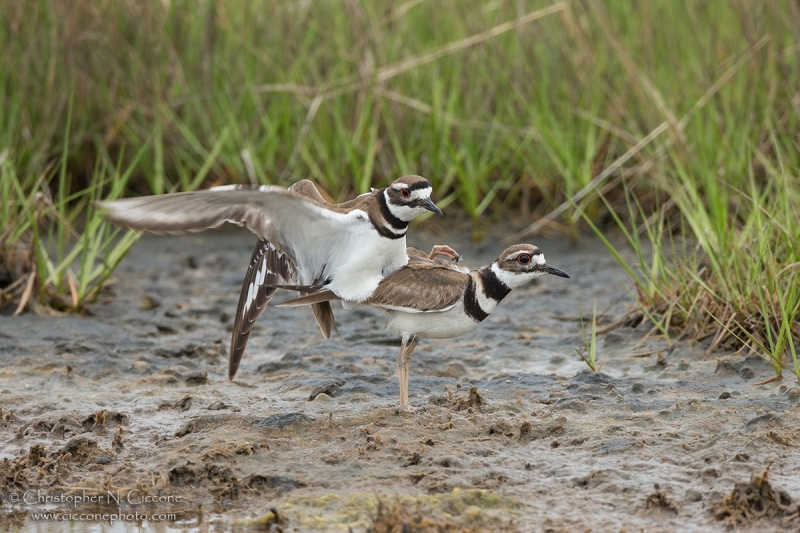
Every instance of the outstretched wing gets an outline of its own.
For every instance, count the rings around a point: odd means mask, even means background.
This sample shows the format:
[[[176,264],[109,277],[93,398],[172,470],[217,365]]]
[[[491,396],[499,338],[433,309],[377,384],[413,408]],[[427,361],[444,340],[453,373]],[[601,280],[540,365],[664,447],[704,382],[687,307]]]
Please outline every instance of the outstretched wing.
[[[106,211],[106,217],[116,223],[137,230],[143,230],[155,233],[180,233],[198,231],[219,226],[226,222],[245,226],[261,238],[271,243],[276,250],[286,254],[295,267],[299,283],[311,283],[315,280],[328,278],[331,259],[356,242],[358,230],[368,223],[367,215],[361,210],[340,211],[320,204],[312,198],[308,198],[297,192],[274,186],[224,186],[202,191],[169,194],[101,202],[98,206]]]
[[[263,312],[277,289],[269,285],[296,283],[295,269],[286,256],[264,239],[259,239],[253,252],[241,289],[234,322],[229,355],[229,379],[233,379],[241,362],[250,335],[256,321]],[[325,339],[337,330],[332,310],[328,301],[312,305],[312,310]],[[310,180],[301,180],[287,189],[309,199],[319,205],[329,205]]]
[[[277,250],[267,241],[260,239],[257,244],[250,261],[242,286],[234,320],[229,356],[229,380],[234,378],[242,359],[252,330],[257,319],[264,311],[278,287],[294,281],[294,268],[286,256]],[[331,307],[328,301],[312,303],[312,311],[323,335],[326,339],[330,338],[332,332],[338,332]]]

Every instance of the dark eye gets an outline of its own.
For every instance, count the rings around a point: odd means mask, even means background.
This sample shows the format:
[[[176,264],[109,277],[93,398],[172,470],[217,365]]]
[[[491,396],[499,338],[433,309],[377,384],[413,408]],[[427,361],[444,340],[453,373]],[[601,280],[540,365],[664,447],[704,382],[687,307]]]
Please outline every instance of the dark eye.
[[[529,264],[531,261],[531,255],[527,254],[522,254],[517,257],[517,259],[518,263],[523,264]]]
[[[404,188],[405,189],[400,189],[400,193],[403,198],[408,198],[412,195],[411,194],[409,190]]]

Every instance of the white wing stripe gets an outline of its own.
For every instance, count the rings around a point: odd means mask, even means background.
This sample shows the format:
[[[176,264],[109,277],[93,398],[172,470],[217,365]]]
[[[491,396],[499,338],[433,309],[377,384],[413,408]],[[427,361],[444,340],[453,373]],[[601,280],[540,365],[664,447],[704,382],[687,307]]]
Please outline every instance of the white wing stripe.
[[[255,284],[251,283],[248,288],[248,293],[246,301],[244,307],[245,311],[248,311],[251,305],[254,300],[255,295],[254,292],[254,288]]]

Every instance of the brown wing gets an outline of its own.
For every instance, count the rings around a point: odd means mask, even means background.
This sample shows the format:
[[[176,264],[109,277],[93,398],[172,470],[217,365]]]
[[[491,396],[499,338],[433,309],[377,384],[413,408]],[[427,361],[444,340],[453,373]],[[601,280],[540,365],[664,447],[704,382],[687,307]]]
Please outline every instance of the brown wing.
[[[441,264],[467,273],[469,270],[459,264],[461,257],[454,249],[446,245],[434,245],[430,253],[426,253],[413,247],[407,247],[406,252],[409,259],[409,264],[414,264],[420,262],[424,263],[430,260],[436,261]]]
[[[327,206],[333,205],[325,199],[311,180],[303,179],[288,187],[289,190],[302,195],[320,205]]]
[[[407,247],[406,250],[407,256],[411,259],[423,258],[426,259],[428,258],[428,254],[420,250],[413,247]]]
[[[419,311],[438,311],[448,308],[457,302],[468,285],[470,275],[454,267],[452,262],[444,263],[437,259],[432,260],[414,255],[409,263],[382,280],[375,292],[363,303],[373,305],[394,308],[404,308]],[[297,298],[280,303],[275,307],[290,307],[323,303],[338,299],[336,295],[327,289],[322,289]]]
[[[276,287],[266,287],[265,284],[277,284],[293,282],[295,276],[294,267],[284,253],[280,253],[268,240],[260,239],[257,243],[252,255],[242,286],[234,320],[229,356],[229,379],[233,379],[237,371],[245,350],[250,335],[257,318],[263,313],[270,299],[276,291]]]
[[[469,274],[454,269],[435,260],[424,260],[420,258],[399,269],[382,280],[378,287],[371,297],[363,303],[386,307],[412,309],[418,311],[438,311],[443,310],[458,302],[469,281]]]
[[[342,249],[353,250],[359,247],[359,236],[367,220],[362,209],[346,210],[334,205],[320,204],[318,194],[309,198],[300,192],[275,186],[261,186],[256,188],[237,185],[218,187],[207,190],[123,199],[96,203],[105,212],[104,216],[117,224],[157,233],[180,233],[217,227],[227,222],[243,225],[287,255],[297,269],[299,279],[294,283],[313,284],[318,278],[327,279],[343,260]],[[369,205],[370,198],[360,200]]]
[[[261,238],[256,244],[241,289],[234,322],[229,355],[229,379],[233,379],[238,369],[255,322],[264,311],[277,288],[264,285],[280,285],[296,282],[295,270],[294,266],[285,254],[281,253],[267,240]],[[324,337],[328,339],[333,331],[338,332],[329,302],[312,305],[312,310]],[[311,180],[302,180],[289,187],[289,191],[299,194],[320,205],[328,205]],[[260,280],[258,274],[264,272]]]

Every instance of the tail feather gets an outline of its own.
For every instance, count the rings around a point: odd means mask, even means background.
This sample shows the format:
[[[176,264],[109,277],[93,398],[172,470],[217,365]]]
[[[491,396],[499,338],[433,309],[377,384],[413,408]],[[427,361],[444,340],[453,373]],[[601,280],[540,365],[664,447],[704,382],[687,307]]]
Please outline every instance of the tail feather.
[[[332,310],[329,301],[311,304],[312,311],[323,335],[325,339],[329,339],[331,335],[331,331],[338,334],[338,329],[336,325]]]
[[[307,295],[276,304],[275,307],[291,307],[316,304],[324,302],[328,302],[341,299],[328,289],[323,289]]]

